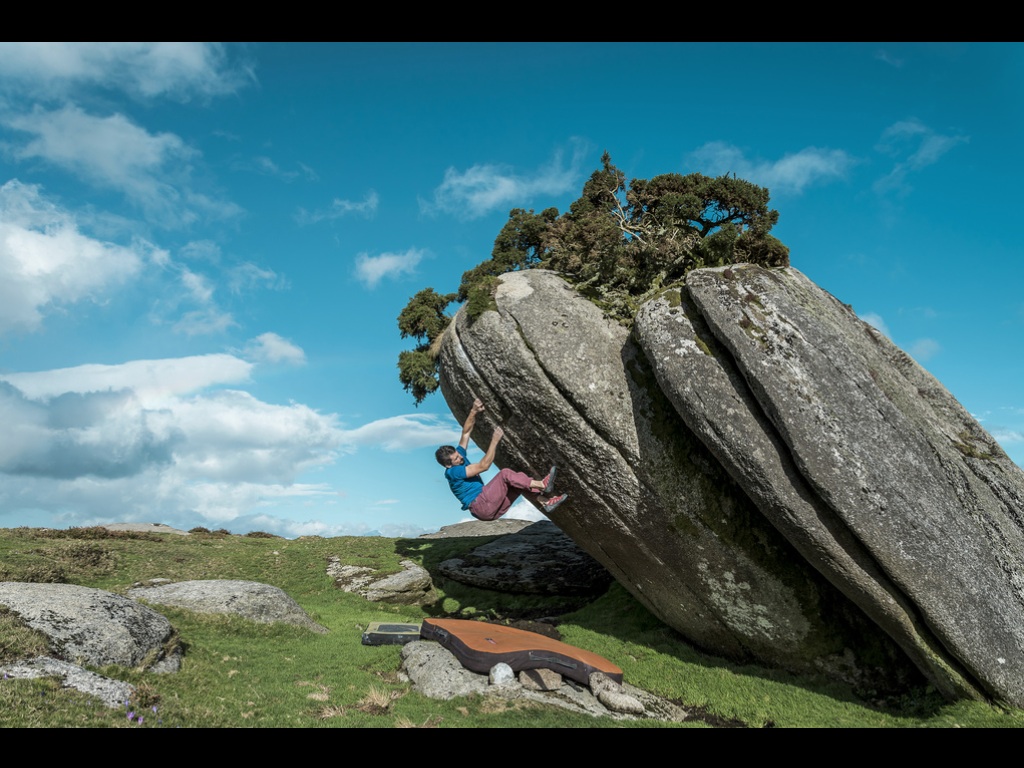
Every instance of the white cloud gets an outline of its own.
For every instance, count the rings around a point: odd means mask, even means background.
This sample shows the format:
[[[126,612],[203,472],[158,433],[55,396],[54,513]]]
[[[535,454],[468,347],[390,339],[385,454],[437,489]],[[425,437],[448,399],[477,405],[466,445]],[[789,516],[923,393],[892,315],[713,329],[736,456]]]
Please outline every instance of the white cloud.
[[[904,63],[903,59],[897,58],[887,51],[883,49],[880,49],[875,52],[874,57],[875,59],[898,69],[902,67]]]
[[[193,272],[184,266],[181,271],[180,279],[187,292],[196,302],[203,303],[208,303],[212,300],[214,290],[207,277],[198,273]]]
[[[237,170],[250,170],[263,175],[281,179],[287,182],[291,182],[301,176],[309,180],[318,180],[318,176],[312,168],[300,162],[296,163],[298,169],[294,170],[283,168],[271,158],[266,156],[256,156],[249,160],[239,160],[233,163],[232,167]]]
[[[218,43],[187,42],[121,43],[77,42],[0,42],[0,83],[25,85],[35,92],[42,90],[58,95],[88,84],[121,89],[143,97],[170,95],[183,100],[193,95],[212,96],[230,93],[255,80],[251,69],[243,62],[233,63],[226,47]]]
[[[245,350],[245,356],[255,362],[272,363],[287,363],[293,365],[303,365],[307,361],[303,350],[277,334],[271,332],[267,332],[249,341]]]
[[[450,167],[446,170],[443,182],[434,192],[432,202],[421,201],[422,211],[429,213],[444,212],[463,219],[474,219],[499,209],[528,204],[534,197],[559,195],[572,190],[578,181],[584,146],[579,142],[575,142],[573,156],[567,168],[563,164],[563,153],[558,150],[549,164],[529,174],[516,173],[510,166],[494,164],[477,164],[463,171]]]
[[[213,306],[187,312],[171,327],[176,332],[191,336],[209,335],[223,333],[233,327],[240,327],[234,319],[231,313],[222,311],[216,307]]]
[[[371,218],[377,211],[379,204],[379,197],[375,190],[370,190],[361,201],[354,201],[346,199],[335,198],[327,209],[311,212],[299,208],[295,218],[300,225],[316,223],[325,220],[333,220],[353,214],[367,218]]]
[[[374,446],[390,452],[406,451],[457,443],[461,429],[453,419],[427,414],[409,414],[380,419],[351,430],[342,430],[342,447],[352,451],[359,447]]]
[[[285,289],[288,285],[288,281],[274,271],[248,262],[244,262],[229,269],[227,274],[229,290],[235,295],[258,287],[265,287],[271,289]]]
[[[941,345],[933,339],[927,338],[923,338],[917,340],[913,343],[908,351],[915,360],[922,363],[931,359],[941,351]]]
[[[213,199],[189,188],[190,162],[199,155],[172,133],[151,134],[120,114],[97,118],[70,104],[49,112],[37,106],[30,113],[6,117],[4,122],[9,127],[34,136],[13,151],[18,159],[38,158],[69,171],[98,187],[116,190],[145,212],[150,219],[163,226],[182,226],[195,221],[200,214],[221,218],[236,216],[241,210],[233,204]]]
[[[0,381],[5,381],[14,386],[32,400],[46,401],[67,393],[86,394],[125,390],[131,390],[142,406],[148,408],[162,408],[169,400],[214,386],[241,383],[249,380],[253,365],[235,356],[226,354],[209,354],[190,357],[131,361],[116,365],[89,364],[47,371],[0,374]]]
[[[374,288],[383,278],[414,274],[417,266],[425,254],[424,250],[411,248],[403,253],[386,253],[376,256],[371,256],[365,253],[358,254],[356,260],[356,277],[370,288]]]
[[[897,160],[890,172],[875,182],[873,186],[876,193],[883,194],[891,192],[906,194],[911,190],[908,177],[935,163],[955,146],[969,141],[969,137],[958,135],[946,135],[938,133],[916,119],[909,119],[895,123],[884,130],[876,150]]]
[[[699,172],[714,176],[730,173],[767,188],[773,193],[789,192],[799,194],[812,185],[842,178],[854,162],[845,151],[808,147],[774,161],[754,161],[747,159],[740,148],[721,142],[709,142],[690,154],[688,162],[698,167]]]
[[[887,337],[891,339],[891,334],[883,318],[876,313],[870,312],[860,316],[860,319],[875,328]]]
[[[1004,428],[993,428],[991,433],[993,437],[1001,446],[1014,445],[1024,443],[1024,432],[1012,429]]]
[[[38,187],[11,180],[0,187],[0,334],[14,330],[35,330],[40,327],[45,313],[53,311],[64,304],[105,297],[118,285],[132,278],[140,271],[148,246],[139,242],[127,247],[97,240],[81,233],[74,218],[44,198]]]
[[[199,240],[197,241],[191,241],[180,248],[179,252],[183,258],[216,264],[221,261],[221,249],[219,245],[212,241],[208,240]]]

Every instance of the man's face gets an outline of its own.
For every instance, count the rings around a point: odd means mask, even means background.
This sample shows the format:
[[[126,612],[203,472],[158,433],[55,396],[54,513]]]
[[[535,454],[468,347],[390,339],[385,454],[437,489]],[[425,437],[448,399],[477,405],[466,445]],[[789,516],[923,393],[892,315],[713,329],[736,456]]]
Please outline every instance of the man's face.
[[[454,451],[449,454],[449,466],[458,466],[463,464],[464,460],[461,454],[457,451]]]

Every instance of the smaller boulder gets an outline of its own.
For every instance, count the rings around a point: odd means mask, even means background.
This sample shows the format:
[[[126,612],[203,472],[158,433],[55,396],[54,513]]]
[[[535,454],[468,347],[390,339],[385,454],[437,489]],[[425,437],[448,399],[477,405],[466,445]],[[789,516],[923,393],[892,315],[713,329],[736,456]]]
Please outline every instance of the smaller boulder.
[[[516,681],[516,677],[514,672],[508,664],[500,661],[489,670],[488,680],[490,685],[513,685]]]
[[[562,687],[563,681],[562,675],[548,668],[537,668],[533,669],[522,670],[519,674],[519,682],[527,689],[539,691],[557,691]]]
[[[47,636],[52,653],[61,659],[98,666],[113,664],[129,667],[141,667],[155,671],[176,671],[180,665],[181,650],[174,629],[164,616],[126,597],[102,590],[68,584],[2,582],[0,586],[0,604],[19,616],[28,626]]]
[[[200,613],[233,614],[260,623],[281,622],[303,627],[319,633],[327,633],[327,629],[313,621],[301,606],[279,588],[258,582],[233,580],[196,580],[154,586],[131,588],[128,593],[130,597],[154,604],[188,609]]]
[[[357,593],[369,601],[406,605],[421,604],[428,601],[433,589],[433,585],[429,572],[410,560],[403,560],[401,564],[403,571],[377,579],[375,570],[369,568],[342,564],[338,557],[332,556],[328,560],[327,575],[334,579],[336,587],[344,591]]]

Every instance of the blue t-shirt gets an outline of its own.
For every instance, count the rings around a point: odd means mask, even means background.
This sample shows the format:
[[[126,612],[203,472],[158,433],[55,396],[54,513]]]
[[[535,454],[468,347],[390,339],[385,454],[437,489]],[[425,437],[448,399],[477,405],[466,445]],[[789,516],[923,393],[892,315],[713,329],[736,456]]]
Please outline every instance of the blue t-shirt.
[[[467,510],[471,504],[483,489],[483,481],[481,476],[466,477],[466,464],[446,468],[444,474],[454,495],[462,504],[462,509]],[[455,447],[465,462],[467,459],[466,450],[461,446]]]

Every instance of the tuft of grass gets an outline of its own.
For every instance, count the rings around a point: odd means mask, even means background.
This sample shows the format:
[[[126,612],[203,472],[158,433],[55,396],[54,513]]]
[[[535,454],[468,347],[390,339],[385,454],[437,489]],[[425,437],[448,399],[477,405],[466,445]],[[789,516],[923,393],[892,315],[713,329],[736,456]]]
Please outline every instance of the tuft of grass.
[[[32,658],[49,653],[49,644],[45,635],[25,625],[19,616],[0,604],[0,664],[13,661]]]

